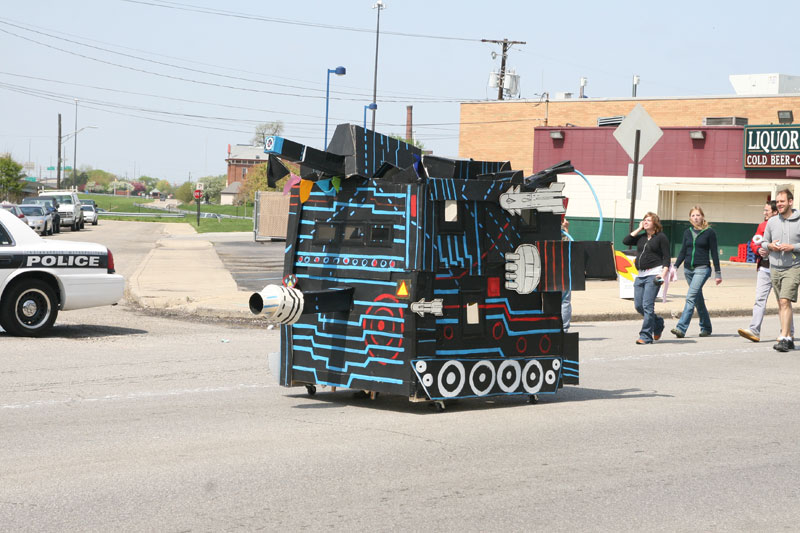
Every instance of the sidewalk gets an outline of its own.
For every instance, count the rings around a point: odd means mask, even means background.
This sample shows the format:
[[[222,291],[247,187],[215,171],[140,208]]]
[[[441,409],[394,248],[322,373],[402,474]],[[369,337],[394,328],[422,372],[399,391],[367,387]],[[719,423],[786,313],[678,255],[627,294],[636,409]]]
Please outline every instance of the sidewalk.
[[[263,317],[254,316],[249,310],[248,303],[251,292],[238,290],[236,283],[218,256],[212,243],[203,239],[183,240],[179,237],[195,234],[195,230],[188,224],[168,224],[165,229],[170,235],[158,241],[129,280],[126,295],[131,302],[144,308],[155,309],[166,314],[224,319],[265,324]],[[716,286],[712,277],[704,287],[704,294],[712,316],[750,316],[755,294],[755,265],[723,262],[723,284]],[[637,320],[641,317],[635,312],[632,300],[619,299],[619,285],[617,281],[587,281],[586,291],[574,291],[572,297],[573,323],[614,320]],[[673,327],[683,308],[687,287],[680,272],[679,280],[670,284],[666,304],[657,299],[656,312],[665,318],[669,327]],[[769,300],[767,311],[770,315],[777,312],[777,305],[773,298]],[[750,321],[743,318],[742,328]]]

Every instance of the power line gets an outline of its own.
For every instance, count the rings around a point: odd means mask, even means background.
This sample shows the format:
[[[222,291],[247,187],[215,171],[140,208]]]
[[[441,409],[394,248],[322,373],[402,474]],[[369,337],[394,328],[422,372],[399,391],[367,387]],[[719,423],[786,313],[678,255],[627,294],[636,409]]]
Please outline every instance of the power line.
[[[175,2],[162,1],[162,2],[138,0],[120,0],[125,2],[182,11],[192,12],[250,20],[273,23],[352,32],[363,33],[374,33],[373,29],[360,28],[301,21],[260,16],[216,9]],[[480,42],[480,39],[413,33],[384,31],[382,34],[406,37],[471,42]]]
[[[167,74],[104,60],[55,46],[32,38],[23,36],[6,29],[0,28],[0,32],[55,50],[89,60],[108,65],[133,71],[201,85],[251,92],[258,93],[301,98],[324,99],[325,95],[308,95],[275,91],[230,85],[199,80]],[[411,98],[401,99],[384,99],[383,102],[396,103],[414,102],[418,104],[433,103],[460,102],[460,99],[444,99],[436,100],[432,99],[418,100]],[[334,100],[349,101],[361,101],[370,95],[363,95],[357,98],[330,97]],[[182,67],[142,58],[136,58],[144,61],[148,61],[178,68]],[[20,27],[21,29],[55,38],[58,37]],[[223,75],[191,69],[185,69],[212,75],[227,77]],[[0,24],[16,27],[18,26],[0,20]],[[284,85],[285,86],[305,90],[312,90],[301,87]],[[274,85],[283,85],[268,82],[259,82]],[[110,53],[119,53],[109,50],[104,50]],[[99,48],[89,45],[83,45],[95,48]],[[354,93],[341,93],[345,94],[356,94]]]

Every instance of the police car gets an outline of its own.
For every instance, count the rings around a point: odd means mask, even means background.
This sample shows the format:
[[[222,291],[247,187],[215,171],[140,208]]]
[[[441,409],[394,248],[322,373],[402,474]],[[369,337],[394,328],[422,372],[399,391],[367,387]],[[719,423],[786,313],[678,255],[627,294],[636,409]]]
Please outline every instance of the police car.
[[[54,324],[59,310],[70,310],[116,304],[123,296],[124,278],[114,273],[113,255],[107,248],[99,244],[63,241],[49,241],[41,238],[23,222],[7,211],[0,209],[0,326],[9,334],[20,336],[41,336]]]

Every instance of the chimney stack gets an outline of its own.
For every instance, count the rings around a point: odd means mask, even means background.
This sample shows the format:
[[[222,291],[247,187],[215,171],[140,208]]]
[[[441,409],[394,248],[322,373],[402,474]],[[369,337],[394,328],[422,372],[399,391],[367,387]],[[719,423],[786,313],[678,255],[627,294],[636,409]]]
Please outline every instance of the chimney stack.
[[[412,124],[413,106],[409,105],[407,107],[406,134],[406,140],[410,143],[413,139]]]

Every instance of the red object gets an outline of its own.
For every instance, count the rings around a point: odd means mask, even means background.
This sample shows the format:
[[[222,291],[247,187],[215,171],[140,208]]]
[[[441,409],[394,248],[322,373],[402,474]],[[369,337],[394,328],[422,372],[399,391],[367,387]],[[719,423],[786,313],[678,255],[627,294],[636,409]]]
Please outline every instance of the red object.
[[[108,259],[107,269],[107,273],[111,274],[115,273],[115,267],[113,255],[110,249],[107,249]]]
[[[196,189],[194,192],[194,198],[199,200],[202,196],[202,192],[200,189]]]
[[[487,297],[500,297],[500,277],[489,277],[487,281]]]

